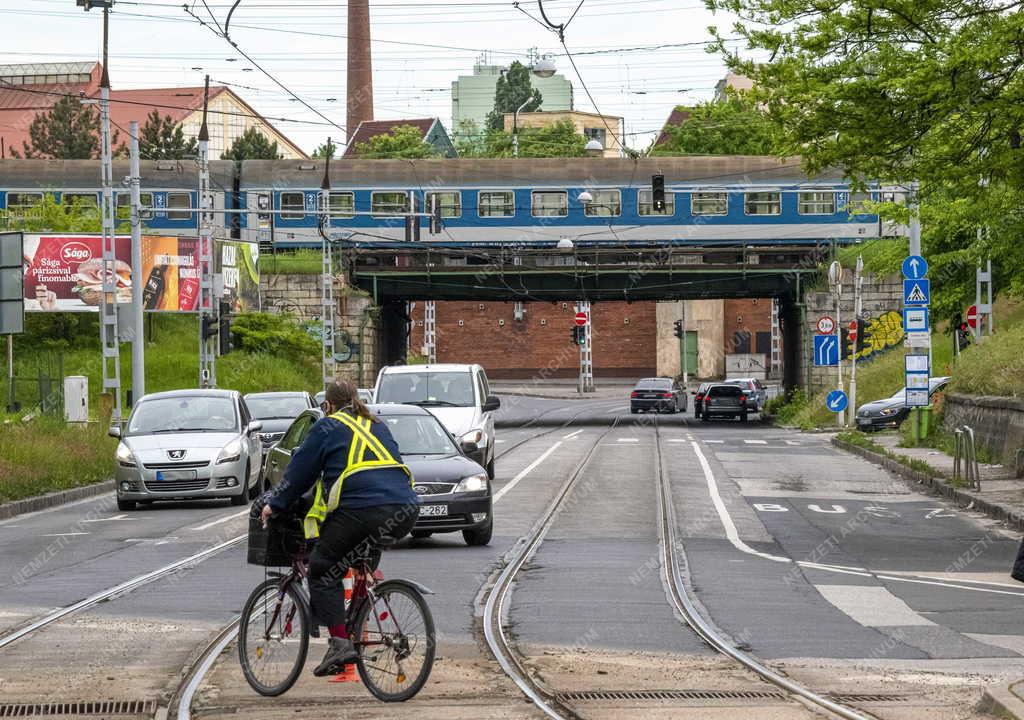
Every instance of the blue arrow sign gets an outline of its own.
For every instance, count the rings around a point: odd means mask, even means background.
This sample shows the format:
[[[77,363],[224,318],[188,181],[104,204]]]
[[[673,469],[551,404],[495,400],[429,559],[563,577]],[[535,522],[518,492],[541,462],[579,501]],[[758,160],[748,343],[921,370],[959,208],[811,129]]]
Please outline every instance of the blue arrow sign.
[[[839,362],[839,343],[838,338],[834,335],[814,335],[813,339],[814,343],[814,364],[817,366],[836,366]]]
[[[921,255],[912,255],[905,258],[902,264],[902,272],[905,278],[910,279],[919,279],[926,276],[928,269],[928,263]]]
[[[921,279],[909,279],[903,281],[904,295],[904,305],[930,305],[930,281],[926,278]]]
[[[847,408],[849,400],[845,392],[841,390],[832,390],[827,396],[826,401],[827,409],[833,412],[842,412]]]

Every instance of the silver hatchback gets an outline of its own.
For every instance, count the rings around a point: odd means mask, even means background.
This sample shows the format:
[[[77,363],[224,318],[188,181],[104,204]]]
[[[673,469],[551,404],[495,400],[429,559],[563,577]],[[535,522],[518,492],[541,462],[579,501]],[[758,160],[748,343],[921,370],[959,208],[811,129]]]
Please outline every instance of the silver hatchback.
[[[110,435],[120,439],[116,454],[115,476],[118,508],[123,511],[133,510],[139,502],[147,503],[162,500],[229,498],[234,505],[243,505],[258,491],[262,449],[258,433],[262,426],[259,421],[253,421],[241,395],[235,391],[206,389],[173,391],[147,395],[136,404],[123,431],[118,425],[110,428]]]

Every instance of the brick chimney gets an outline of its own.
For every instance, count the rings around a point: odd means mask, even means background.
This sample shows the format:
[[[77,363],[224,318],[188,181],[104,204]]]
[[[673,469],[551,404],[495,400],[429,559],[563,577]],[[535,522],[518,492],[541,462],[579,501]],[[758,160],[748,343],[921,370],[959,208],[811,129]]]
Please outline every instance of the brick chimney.
[[[347,91],[347,119],[348,139],[352,138],[360,122],[373,120],[373,97],[370,34],[369,0],[348,0]]]

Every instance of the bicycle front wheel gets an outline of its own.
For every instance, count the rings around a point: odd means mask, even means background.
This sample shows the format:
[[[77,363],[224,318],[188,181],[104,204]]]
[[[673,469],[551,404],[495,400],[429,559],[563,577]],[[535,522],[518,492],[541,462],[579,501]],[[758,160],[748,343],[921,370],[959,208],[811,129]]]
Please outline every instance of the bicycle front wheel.
[[[357,617],[355,643],[358,652],[357,669],[364,684],[375,697],[384,702],[404,702],[416,695],[427,681],[435,658],[436,646],[434,622],[424,597],[415,586],[400,580],[384,581],[373,589],[374,603],[365,602]]]
[[[255,691],[264,696],[278,696],[289,690],[298,678],[304,666],[308,651],[310,632],[310,612],[305,599],[291,582],[282,591],[280,579],[270,579],[258,586],[250,595],[241,614],[238,645],[240,663],[246,680]]]

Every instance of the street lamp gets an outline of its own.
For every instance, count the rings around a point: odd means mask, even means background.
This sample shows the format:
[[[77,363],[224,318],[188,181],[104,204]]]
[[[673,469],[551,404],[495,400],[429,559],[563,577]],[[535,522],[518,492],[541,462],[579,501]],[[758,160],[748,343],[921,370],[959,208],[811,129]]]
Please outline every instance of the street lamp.
[[[513,113],[513,135],[512,139],[513,153],[513,157],[519,157],[518,123],[518,114],[530,103],[536,99],[536,94],[534,91]]]
[[[578,202],[585,204],[590,204],[593,200],[593,196],[588,190],[584,190],[579,194],[577,198]]]
[[[548,56],[537,60],[532,68],[533,74],[541,78],[550,78],[555,74],[557,69],[555,64]]]
[[[562,236],[558,241],[556,245],[556,249],[565,252],[571,252],[574,248],[574,242],[566,236]]]
[[[599,157],[603,155],[604,151],[604,147],[602,143],[594,137],[586,143],[585,150],[588,156]]]

